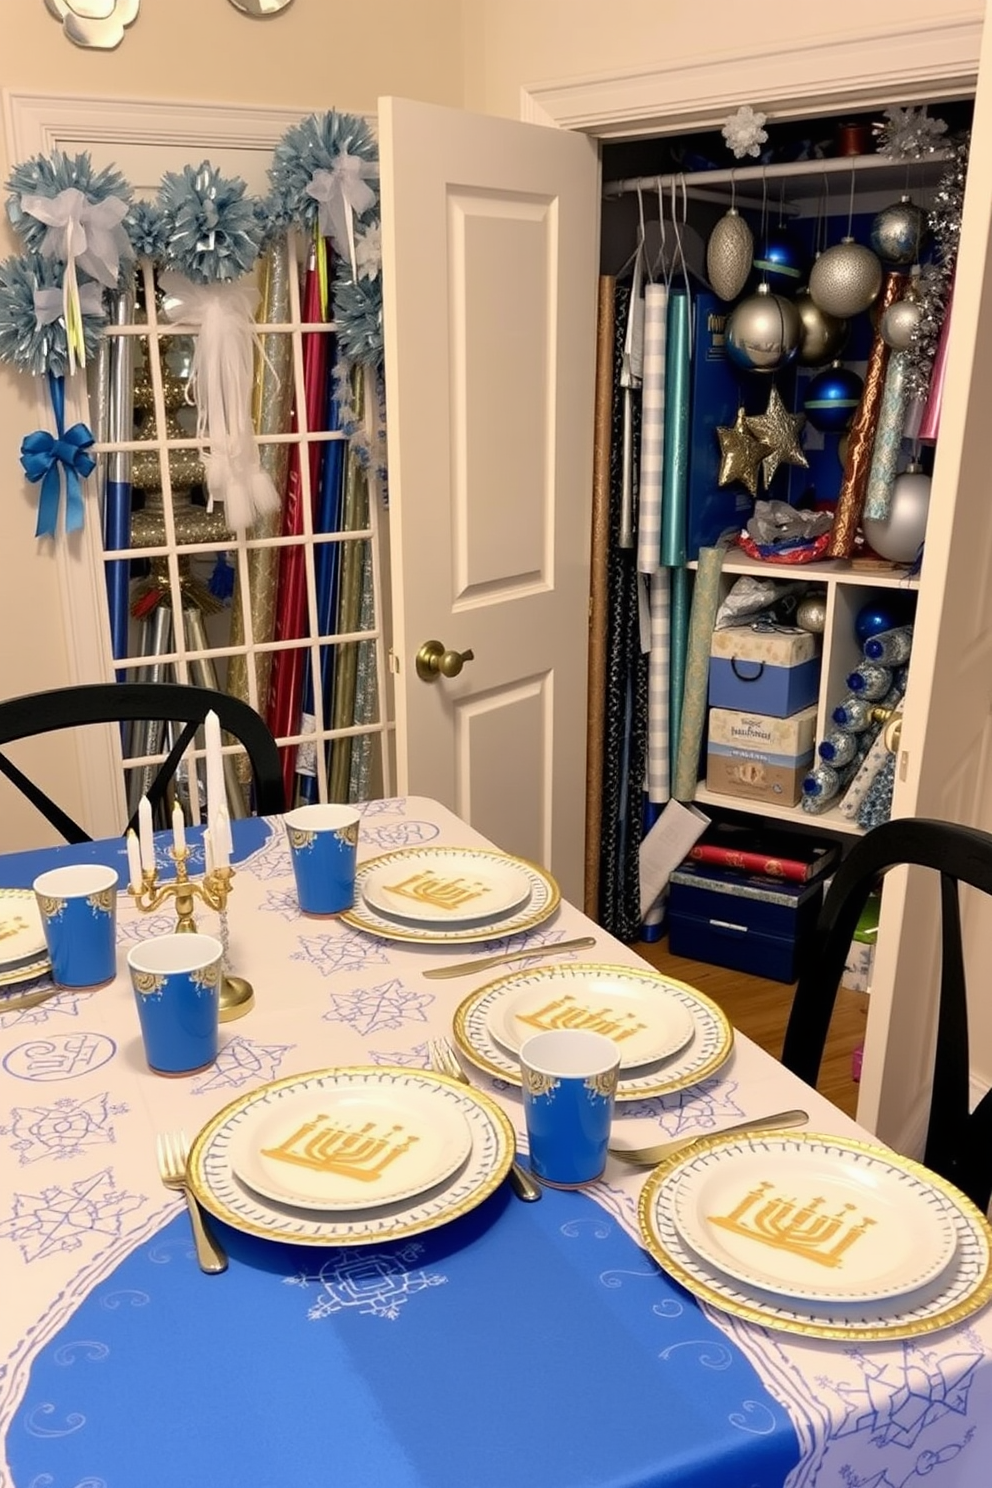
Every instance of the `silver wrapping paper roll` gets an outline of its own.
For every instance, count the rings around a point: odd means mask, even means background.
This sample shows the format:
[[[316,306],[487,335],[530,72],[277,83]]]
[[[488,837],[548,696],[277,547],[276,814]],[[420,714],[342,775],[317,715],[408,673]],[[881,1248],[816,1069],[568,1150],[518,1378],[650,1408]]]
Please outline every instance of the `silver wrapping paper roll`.
[[[897,471],[906,421],[908,398],[906,382],[907,352],[892,352],[887,366],[884,388],[875,436],[871,466],[866,491],[863,515],[873,520],[885,520],[889,513],[892,487]]]

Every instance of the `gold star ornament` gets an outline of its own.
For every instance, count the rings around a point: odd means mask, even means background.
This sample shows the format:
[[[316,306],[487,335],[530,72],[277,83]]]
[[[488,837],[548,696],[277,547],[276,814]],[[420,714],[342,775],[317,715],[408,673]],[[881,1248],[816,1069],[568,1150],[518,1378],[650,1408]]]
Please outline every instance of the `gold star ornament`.
[[[784,404],[774,384],[771,389],[768,406],[764,415],[746,417],[746,425],[753,437],[761,441],[767,451],[761,462],[766,491],[781,463],[786,463],[808,468],[808,462],[798,439],[806,421],[804,414],[790,414]]]
[[[720,488],[738,480],[744,484],[752,497],[756,497],[759,472],[762,460],[767,452],[767,446],[749,431],[744,408],[740,407],[733,426],[720,426],[716,429],[721,455],[718,483]]]

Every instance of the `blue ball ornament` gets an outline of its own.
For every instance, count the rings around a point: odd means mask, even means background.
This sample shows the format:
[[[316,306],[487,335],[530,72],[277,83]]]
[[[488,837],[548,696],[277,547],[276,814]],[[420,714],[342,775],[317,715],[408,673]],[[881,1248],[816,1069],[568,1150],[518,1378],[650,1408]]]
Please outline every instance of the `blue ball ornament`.
[[[753,263],[757,281],[767,283],[774,292],[782,294],[793,294],[805,283],[809,267],[809,258],[803,245],[786,229],[779,227],[770,229],[756,248]]]
[[[876,599],[864,604],[855,617],[855,635],[861,646],[871,637],[885,631],[893,629],[905,622],[903,606],[894,606],[885,599]]]
[[[836,362],[811,380],[802,405],[811,425],[822,432],[840,432],[844,430],[860,401],[863,387],[862,379],[855,373]]]

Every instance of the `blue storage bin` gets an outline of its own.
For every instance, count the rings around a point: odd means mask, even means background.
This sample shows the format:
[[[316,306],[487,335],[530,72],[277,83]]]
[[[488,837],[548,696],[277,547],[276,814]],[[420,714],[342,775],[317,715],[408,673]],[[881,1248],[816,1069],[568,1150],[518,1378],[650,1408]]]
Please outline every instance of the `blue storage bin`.
[[[720,629],[714,632],[711,644],[708,699],[710,706],[778,717],[787,717],[816,703],[819,691],[821,638],[808,632],[789,628],[763,625]]]
[[[796,982],[812,938],[823,895],[822,882],[797,884],[688,864],[680,866],[671,876],[668,910],[669,948],[673,954],[783,982]]]

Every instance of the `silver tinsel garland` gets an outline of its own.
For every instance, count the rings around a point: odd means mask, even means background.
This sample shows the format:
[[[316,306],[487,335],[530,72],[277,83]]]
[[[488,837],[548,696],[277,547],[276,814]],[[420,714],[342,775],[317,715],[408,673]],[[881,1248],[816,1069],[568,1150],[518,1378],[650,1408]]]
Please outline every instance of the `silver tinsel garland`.
[[[928,224],[934,240],[935,254],[933,262],[924,266],[921,272],[916,296],[921,310],[920,319],[913,332],[906,355],[906,387],[910,399],[924,399],[928,396],[942,326],[946,315],[957,255],[968,158],[969,141],[967,137],[955,146],[953,156],[939,182],[928,217]]]

